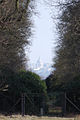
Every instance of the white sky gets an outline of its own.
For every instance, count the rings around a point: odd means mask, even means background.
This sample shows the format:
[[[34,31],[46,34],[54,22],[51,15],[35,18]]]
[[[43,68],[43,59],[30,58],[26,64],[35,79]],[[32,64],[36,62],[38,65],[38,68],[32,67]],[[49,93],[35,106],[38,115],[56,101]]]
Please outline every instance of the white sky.
[[[37,3],[37,5],[36,9],[37,9],[39,14],[37,15],[39,16],[34,15],[33,17],[34,21],[33,25],[34,23],[34,29],[33,27],[34,33],[33,33],[34,35],[32,37],[32,44],[30,48],[29,59],[30,59],[30,63],[35,63],[39,57],[40,59],[41,57],[42,62],[45,63],[52,63],[52,60],[55,54],[55,42],[57,37],[55,31],[55,24],[52,19],[51,16],[50,11],[51,13],[51,11],[48,6],[45,5],[47,4],[44,4],[43,0],[39,0]],[[55,10],[54,11],[55,13]]]

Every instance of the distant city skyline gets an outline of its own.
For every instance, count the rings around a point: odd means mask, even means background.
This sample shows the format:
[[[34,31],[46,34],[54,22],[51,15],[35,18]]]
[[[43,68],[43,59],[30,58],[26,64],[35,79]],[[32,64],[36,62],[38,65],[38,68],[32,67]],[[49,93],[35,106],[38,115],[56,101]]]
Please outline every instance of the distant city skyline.
[[[30,47],[29,57],[30,61],[28,62],[33,63],[35,63],[38,59],[39,57],[43,62],[44,63],[52,63],[52,60],[55,55],[55,48],[56,44],[55,43],[56,39],[55,28],[55,24],[53,24],[53,21],[50,14],[50,10],[49,7],[46,7],[46,4],[44,4],[43,0],[39,0],[41,1],[37,2],[37,6],[36,9],[38,10],[39,14],[38,16],[34,15],[33,18],[34,20],[33,25],[34,23],[33,33],[34,34],[31,39],[32,39],[32,45]]]

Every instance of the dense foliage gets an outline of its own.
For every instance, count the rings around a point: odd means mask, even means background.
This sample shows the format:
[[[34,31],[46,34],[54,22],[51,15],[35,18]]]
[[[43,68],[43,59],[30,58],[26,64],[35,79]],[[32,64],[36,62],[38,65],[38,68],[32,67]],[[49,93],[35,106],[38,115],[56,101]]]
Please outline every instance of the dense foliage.
[[[61,13],[58,25],[58,29],[59,37],[57,49],[56,54],[55,63],[54,65],[55,69],[53,79],[53,86],[52,88],[54,91],[54,87],[56,91],[66,91],[68,98],[70,98],[70,100],[78,106],[80,103],[79,101],[80,97],[79,98],[80,91],[79,93],[80,87],[80,51],[79,53],[80,47],[80,13],[80,1],[78,0],[72,0],[68,1],[68,0],[61,4],[60,3],[61,10],[62,8],[62,13]],[[76,109],[70,102],[68,107],[71,106],[71,107]],[[54,81],[54,76],[56,79],[55,83]]]
[[[28,71],[27,72],[22,70],[16,75],[14,76],[16,76],[14,80],[11,81],[11,80],[8,82],[9,88],[10,93],[11,91],[15,94],[21,95],[21,93],[25,93],[26,91],[27,94],[38,93],[46,93],[46,86],[44,82],[45,81],[42,81],[40,77],[36,74],[32,72]]]
[[[5,83],[6,79],[7,75],[3,74],[3,69],[6,74],[6,68],[8,72],[10,70],[14,72],[18,72],[19,70],[23,68],[25,69],[25,62],[27,62],[28,57],[25,57],[25,46],[27,49],[28,44],[30,43],[29,40],[29,39],[31,35],[31,23],[32,25],[30,18],[31,20],[31,12],[30,10],[33,5],[32,1],[28,0],[22,1],[24,0],[1,0],[0,3],[0,76],[4,76],[2,77],[5,78],[5,81],[4,79],[0,79],[1,86],[0,87]],[[27,63],[26,64],[27,66]]]
[[[7,81],[6,83],[7,87],[4,91],[0,93],[0,100],[1,98],[0,104],[1,108],[0,110],[8,113],[14,112],[12,113],[20,112],[21,114],[21,102],[22,102],[21,99],[22,94],[25,94],[25,106],[26,114],[40,114],[40,109],[43,105],[43,101],[44,99],[46,100],[47,98],[46,85],[44,81],[42,81],[38,75],[32,72],[28,71],[23,71],[23,70],[18,73],[16,75],[15,73],[11,73],[11,74],[12,75],[8,76]],[[4,103],[5,100],[5,106],[3,105]],[[6,97],[7,95],[7,99]],[[18,100],[19,100],[20,100],[19,102]],[[17,104],[17,100],[18,102]],[[6,105],[6,109],[5,107]]]
[[[2,0],[2,2],[0,4],[0,65],[4,65],[4,64],[8,66],[14,70],[18,70],[23,66],[25,58],[24,48],[28,43],[28,38],[30,37],[31,33],[30,29],[31,25],[30,18],[29,19],[30,13],[28,9],[29,3],[27,3],[27,0],[25,2],[16,0],[11,0],[13,1],[9,0]]]
[[[79,35],[80,35],[79,31],[80,23],[80,14],[79,16],[80,10],[80,3],[78,0],[77,2],[74,0],[75,1],[70,1],[62,6],[65,8],[62,11],[62,13],[60,17],[60,20],[58,25],[59,35],[59,42],[58,47],[56,53],[55,63],[54,65],[55,69],[54,73],[56,77],[57,75],[58,81],[59,79],[58,83],[67,84],[66,82],[70,82],[72,80],[77,76],[79,76],[80,69],[79,65],[80,67],[80,53],[79,55],[80,44]]]

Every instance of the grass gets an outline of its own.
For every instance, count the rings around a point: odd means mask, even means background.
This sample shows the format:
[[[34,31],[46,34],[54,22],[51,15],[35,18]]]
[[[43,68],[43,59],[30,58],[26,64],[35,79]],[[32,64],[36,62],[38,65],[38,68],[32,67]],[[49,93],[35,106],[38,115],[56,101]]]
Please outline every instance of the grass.
[[[46,117],[36,117],[36,116],[29,116],[27,115],[23,117],[20,115],[3,116],[3,115],[0,115],[0,120],[78,120],[78,119],[74,119],[74,118],[60,118],[60,117],[58,118],[58,117],[48,117],[46,116]],[[80,120],[80,119],[79,120]]]
[[[80,115],[76,116],[77,117],[73,120],[80,120]]]

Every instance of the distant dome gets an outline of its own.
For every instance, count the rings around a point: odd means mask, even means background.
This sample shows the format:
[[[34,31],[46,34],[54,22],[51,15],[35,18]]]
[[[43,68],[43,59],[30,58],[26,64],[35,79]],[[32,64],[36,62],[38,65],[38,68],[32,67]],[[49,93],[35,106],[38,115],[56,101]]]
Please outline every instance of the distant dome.
[[[50,75],[53,70],[53,68],[52,68],[50,63],[43,63],[41,59],[40,60],[40,56],[39,59],[36,61],[37,62],[30,65],[31,66],[31,70],[37,74],[43,79],[45,79]]]
[[[36,63],[36,68],[39,68],[37,67],[42,68],[43,67],[43,63],[40,57],[39,58]]]

